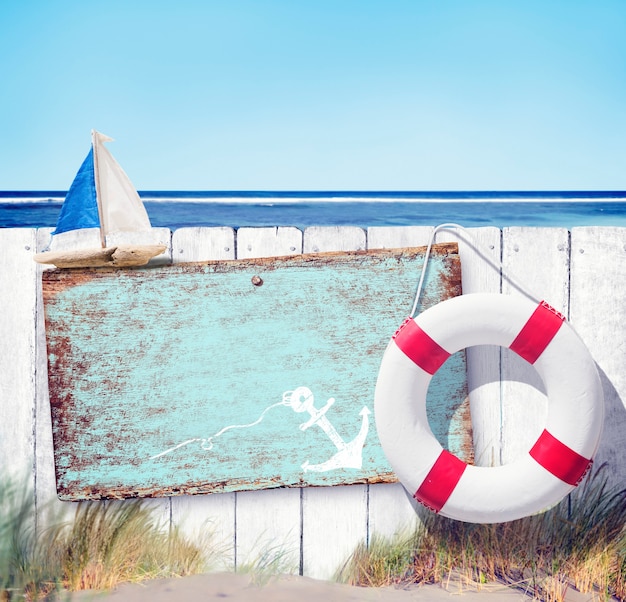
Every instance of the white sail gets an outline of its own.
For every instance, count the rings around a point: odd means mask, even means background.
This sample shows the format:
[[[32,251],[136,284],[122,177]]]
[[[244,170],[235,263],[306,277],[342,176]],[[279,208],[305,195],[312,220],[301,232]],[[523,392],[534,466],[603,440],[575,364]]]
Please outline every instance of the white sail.
[[[120,231],[144,231],[152,229],[149,218],[141,199],[127,175],[108,150],[103,143],[112,139],[94,130],[93,137],[95,177],[100,217],[100,225],[103,236]]]

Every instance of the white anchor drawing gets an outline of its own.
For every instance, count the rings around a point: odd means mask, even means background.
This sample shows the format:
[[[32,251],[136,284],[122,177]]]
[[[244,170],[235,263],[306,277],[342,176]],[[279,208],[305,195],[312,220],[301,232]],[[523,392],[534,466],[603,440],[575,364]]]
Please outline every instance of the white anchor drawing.
[[[316,423],[326,433],[338,450],[330,459],[325,462],[317,464],[311,464],[306,460],[300,467],[305,471],[323,472],[338,468],[362,469],[362,449],[369,430],[369,417],[370,411],[365,405],[359,414],[362,418],[361,428],[357,436],[350,443],[345,443],[325,415],[328,410],[335,402],[335,398],[330,398],[324,407],[318,410],[314,405],[314,395],[308,387],[299,387],[292,391],[284,391],[281,402],[275,403],[264,409],[258,418],[251,423],[243,424],[236,424],[225,426],[213,435],[208,437],[196,437],[182,442],[150,457],[154,460],[194,443],[200,443],[201,448],[207,451],[213,450],[214,440],[230,430],[251,428],[259,424],[270,410],[279,406],[288,406],[298,413],[307,412],[310,416],[309,420],[299,425],[300,430],[305,431]]]
[[[292,391],[284,391],[283,396],[283,403],[299,413],[306,412],[312,417],[298,427],[303,431],[316,424],[326,433],[338,450],[329,460],[318,464],[311,464],[306,460],[301,466],[304,471],[310,471],[323,472],[338,468],[347,468],[360,469],[362,465],[362,449],[368,433],[370,411],[365,405],[359,414],[362,418],[361,428],[357,436],[350,443],[346,444],[325,415],[328,410],[335,402],[335,398],[330,398],[322,409],[315,408],[313,392],[306,387],[299,387]]]

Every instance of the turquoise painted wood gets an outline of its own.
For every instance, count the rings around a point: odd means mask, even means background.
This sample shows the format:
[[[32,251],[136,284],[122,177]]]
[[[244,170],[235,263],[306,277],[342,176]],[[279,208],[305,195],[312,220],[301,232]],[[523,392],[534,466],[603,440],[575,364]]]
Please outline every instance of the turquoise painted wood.
[[[169,265],[142,269],[82,269],[49,271],[42,274],[48,353],[48,372],[58,496],[68,500],[176,495],[294,486],[313,486],[396,481],[377,438],[372,412],[374,391],[380,362],[389,339],[411,309],[425,249],[418,248]],[[465,353],[455,353],[433,379],[427,402],[431,428],[445,447],[471,461],[472,444],[467,397]],[[424,307],[460,293],[461,272],[457,247],[453,243],[434,246],[423,293]]]

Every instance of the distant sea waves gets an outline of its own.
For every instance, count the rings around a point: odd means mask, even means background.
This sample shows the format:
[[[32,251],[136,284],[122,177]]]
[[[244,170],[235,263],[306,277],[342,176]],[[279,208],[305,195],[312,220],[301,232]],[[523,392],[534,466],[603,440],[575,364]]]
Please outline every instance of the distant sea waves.
[[[311,226],[339,226],[350,225],[362,227],[381,226],[434,225],[445,222],[455,222],[470,227],[542,226],[571,228],[578,226],[626,226],[626,192],[340,192],[140,192],[153,226],[174,229],[185,227],[218,226],[244,227],[249,226],[294,226],[300,228]],[[57,191],[21,192],[0,192],[0,227],[51,227],[55,225],[65,193]]]

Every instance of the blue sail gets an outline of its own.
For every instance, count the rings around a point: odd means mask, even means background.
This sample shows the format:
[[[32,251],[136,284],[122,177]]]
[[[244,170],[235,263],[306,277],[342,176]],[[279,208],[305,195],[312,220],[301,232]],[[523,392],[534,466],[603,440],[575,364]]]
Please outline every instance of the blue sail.
[[[52,234],[57,234],[73,230],[85,228],[100,228],[94,172],[93,146],[80,168],[67,194],[60,213],[55,230]]]

